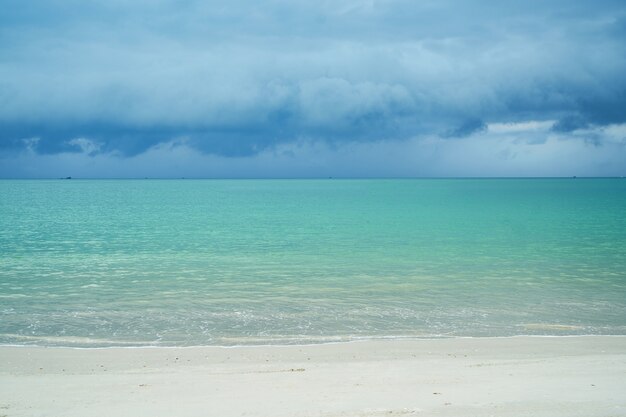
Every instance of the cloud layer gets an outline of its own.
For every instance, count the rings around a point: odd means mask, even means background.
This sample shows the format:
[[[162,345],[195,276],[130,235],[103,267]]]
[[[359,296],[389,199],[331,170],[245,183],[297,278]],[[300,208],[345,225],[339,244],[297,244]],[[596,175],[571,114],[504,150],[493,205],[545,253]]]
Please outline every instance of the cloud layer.
[[[494,124],[550,121],[550,128],[537,141],[546,143],[551,135],[574,138],[584,134],[596,145],[603,145],[605,127],[626,124],[626,8],[621,1],[568,2],[554,1],[453,2],[449,1],[370,0],[229,2],[185,1],[34,1],[0,0],[4,11],[0,19],[0,154],[15,155],[31,152],[38,155],[83,154],[93,158],[101,154],[119,158],[134,158],[156,147],[177,143],[202,154],[231,158],[253,157],[308,142],[311,149],[321,143],[325,148],[422,140],[473,141]]]

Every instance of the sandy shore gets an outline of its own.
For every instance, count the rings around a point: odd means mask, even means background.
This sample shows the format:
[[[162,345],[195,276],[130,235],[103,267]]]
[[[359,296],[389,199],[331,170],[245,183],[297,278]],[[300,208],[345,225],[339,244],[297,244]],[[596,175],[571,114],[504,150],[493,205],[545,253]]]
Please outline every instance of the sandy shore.
[[[277,347],[89,349],[0,347],[0,417],[35,416],[134,416],[221,416],[323,416],[520,416],[626,416],[626,337],[584,337],[464,339],[402,341],[373,341],[326,345]]]

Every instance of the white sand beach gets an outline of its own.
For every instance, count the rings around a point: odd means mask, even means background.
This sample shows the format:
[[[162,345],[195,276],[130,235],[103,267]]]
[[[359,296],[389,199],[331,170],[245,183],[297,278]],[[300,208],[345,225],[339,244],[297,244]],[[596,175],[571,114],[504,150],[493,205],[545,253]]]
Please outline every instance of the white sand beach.
[[[203,416],[321,416],[514,416],[556,417],[561,416],[626,416],[626,336],[586,336],[582,337],[533,337],[370,341],[322,345],[242,347],[72,349],[68,348],[0,347],[0,417],[35,416],[133,416],[176,416],[180,417]]]

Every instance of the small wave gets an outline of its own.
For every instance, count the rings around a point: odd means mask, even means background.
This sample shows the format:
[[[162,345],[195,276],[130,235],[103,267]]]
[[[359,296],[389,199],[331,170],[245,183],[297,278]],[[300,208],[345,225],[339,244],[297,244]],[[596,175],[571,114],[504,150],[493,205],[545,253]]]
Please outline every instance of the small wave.
[[[13,342],[28,342],[34,344],[64,346],[141,346],[154,345],[155,342],[114,340],[72,336],[35,336],[15,334],[4,333],[0,335],[0,340],[9,340]]]
[[[572,331],[581,330],[585,327],[575,325],[555,324],[543,323],[530,323],[521,325],[524,329],[529,330],[544,330],[567,331]]]

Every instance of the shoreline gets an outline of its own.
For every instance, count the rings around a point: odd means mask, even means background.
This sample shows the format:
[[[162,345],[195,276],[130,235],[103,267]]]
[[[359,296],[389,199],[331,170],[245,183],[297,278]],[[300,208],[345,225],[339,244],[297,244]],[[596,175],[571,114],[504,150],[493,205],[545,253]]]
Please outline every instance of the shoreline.
[[[309,345],[279,345],[184,347],[112,347],[100,348],[0,346],[0,414],[8,417],[53,415],[74,416],[224,416],[281,416],[332,417],[400,415],[469,416],[626,416],[626,335],[591,336],[520,336],[465,338],[363,340]]]
[[[0,349],[5,348],[34,348],[57,349],[96,350],[119,349],[186,349],[209,348],[217,348],[230,349],[234,348],[293,347],[301,347],[359,343],[394,341],[404,341],[408,342],[419,341],[460,340],[466,339],[469,340],[490,340],[524,338],[592,338],[596,337],[609,338],[626,338],[626,334],[565,334],[561,335],[555,334],[544,335],[536,334],[520,334],[516,335],[494,336],[443,336],[439,337],[429,336],[425,337],[399,336],[366,337],[346,340],[335,340],[315,342],[296,343],[240,344],[236,344],[228,345],[224,344],[194,345],[158,345],[146,343],[133,345],[134,341],[119,345],[101,346],[45,345],[41,344],[4,344],[0,343]]]

